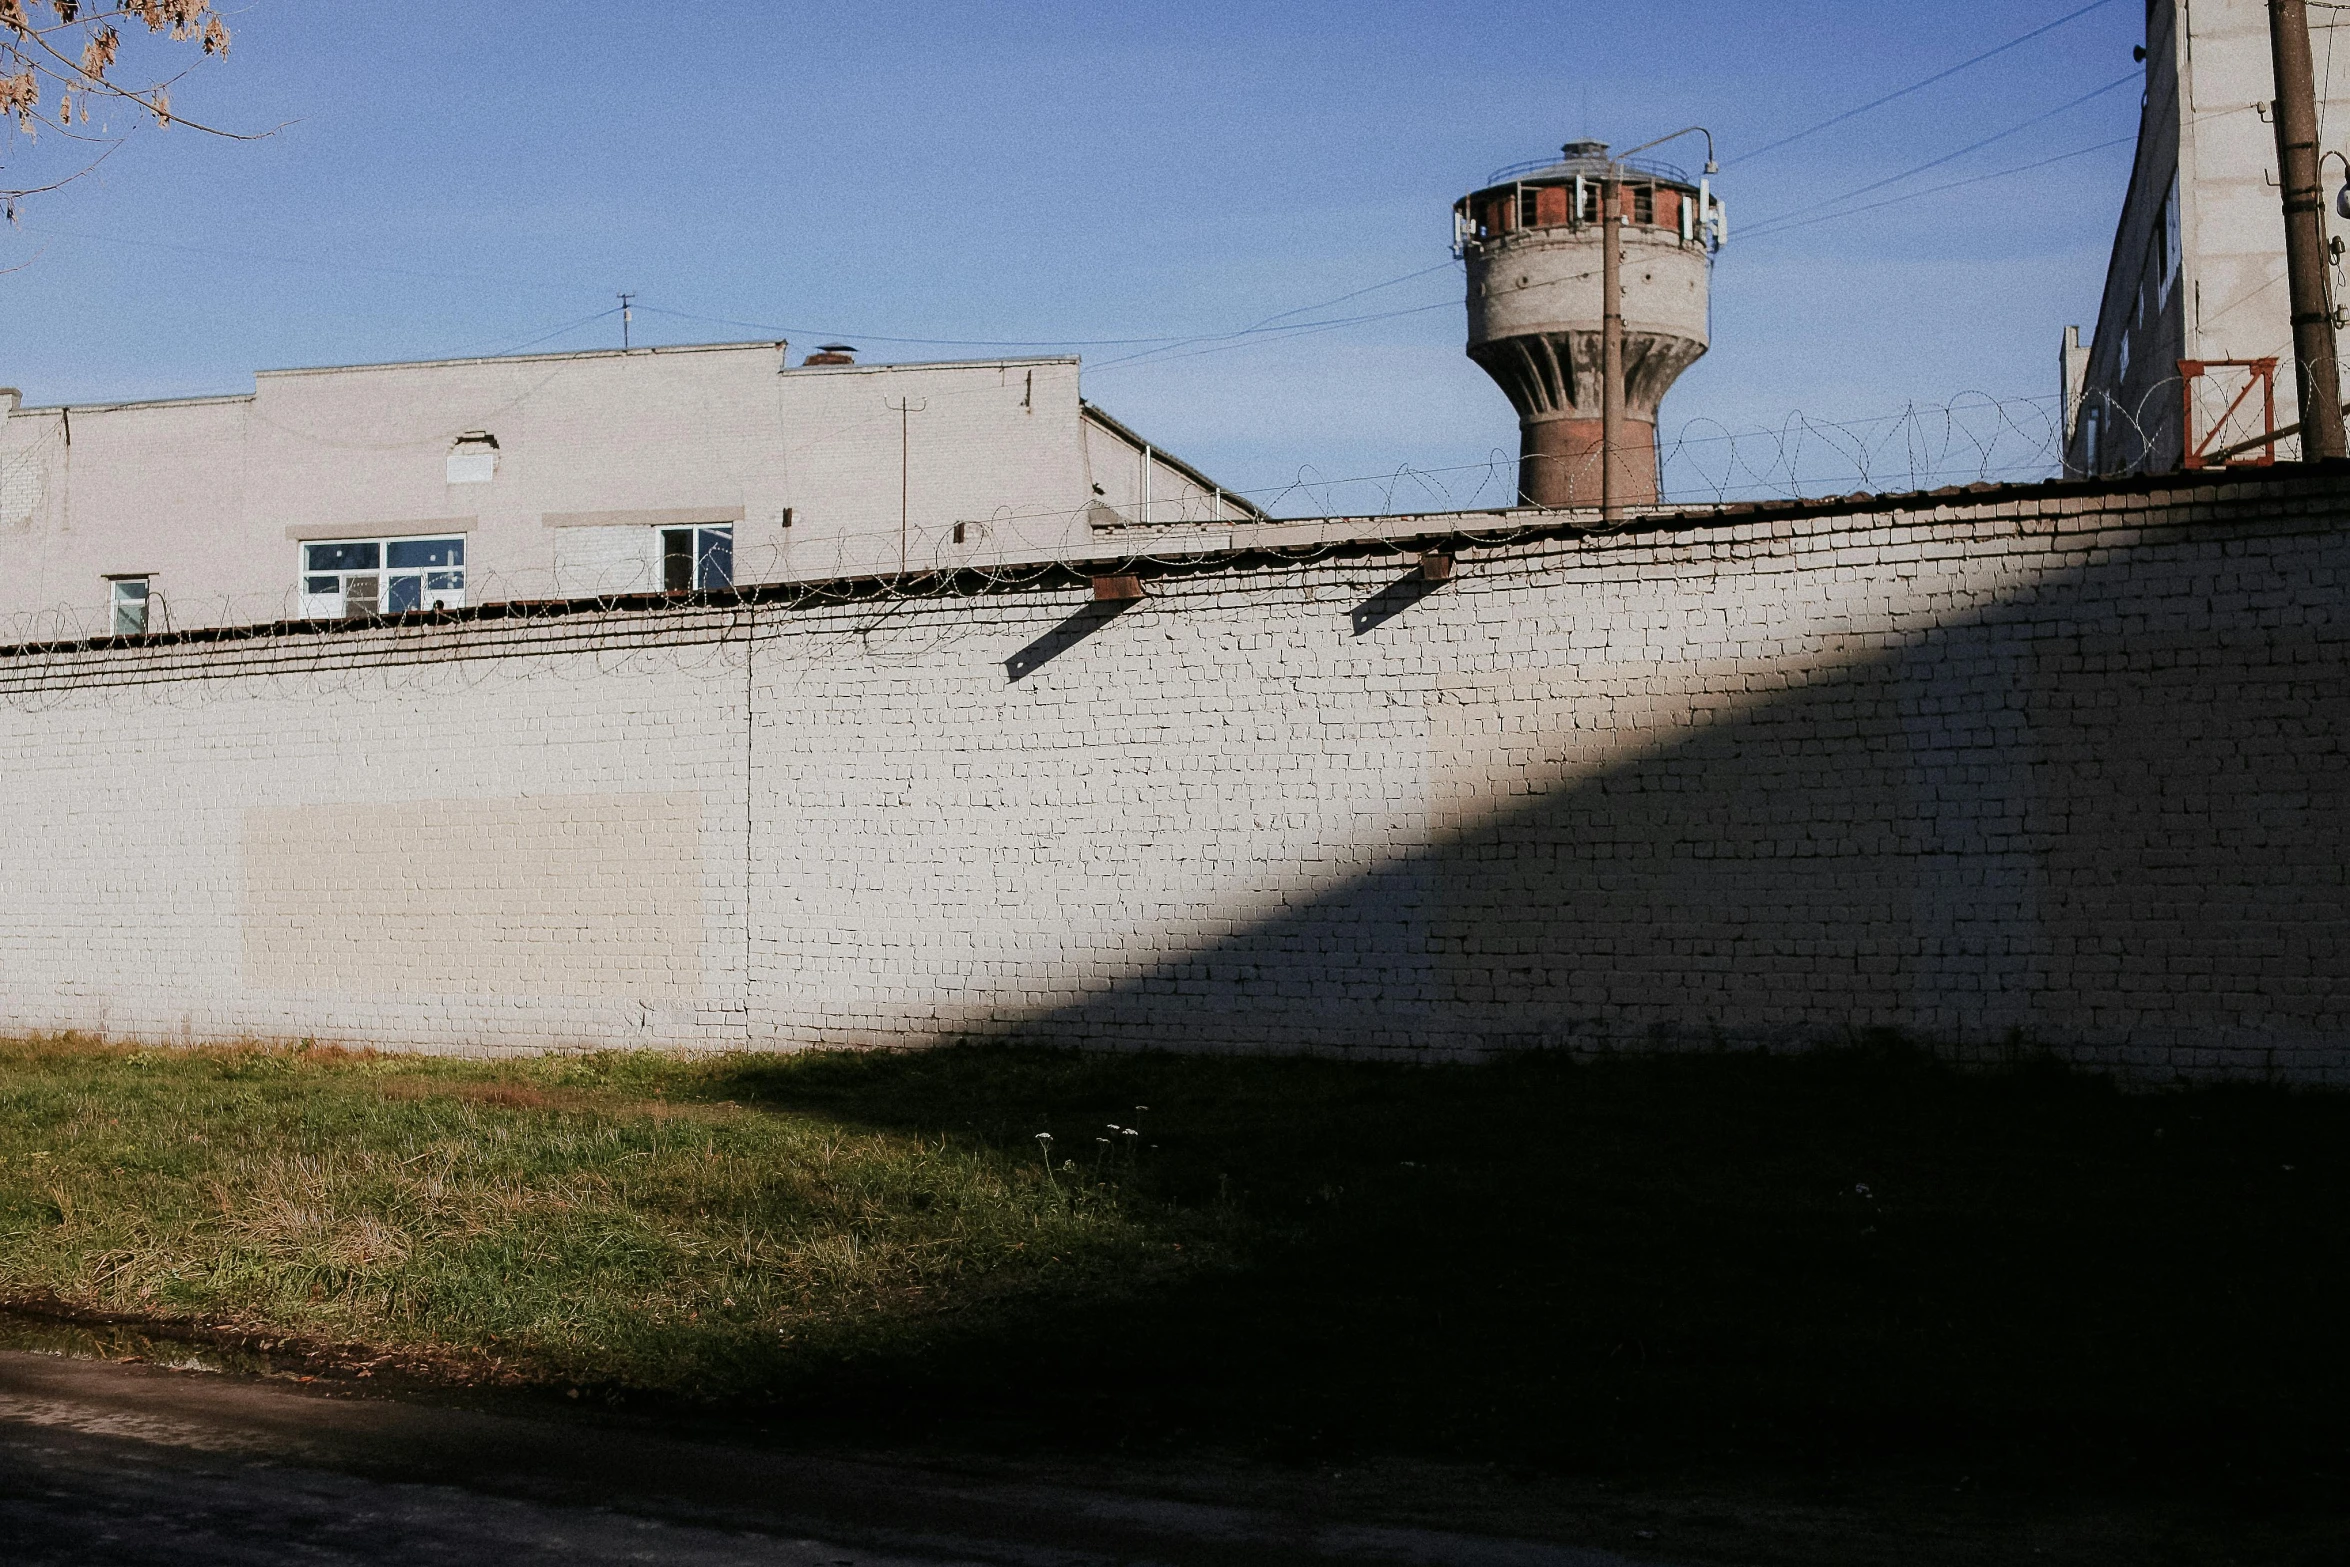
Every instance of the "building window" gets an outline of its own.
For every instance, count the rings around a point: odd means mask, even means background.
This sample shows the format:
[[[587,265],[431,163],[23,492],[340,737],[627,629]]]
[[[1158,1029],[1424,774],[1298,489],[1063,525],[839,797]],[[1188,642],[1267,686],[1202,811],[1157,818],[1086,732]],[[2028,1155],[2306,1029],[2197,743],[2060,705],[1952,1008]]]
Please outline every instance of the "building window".
[[[2180,271],[2182,259],[2182,239],[2179,180],[2176,172],[2162,207],[2163,247],[2158,288],[2158,308],[2166,306]]]
[[[723,589],[733,586],[733,528],[729,525],[665,529],[661,531],[663,589],[672,592],[700,589]]]
[[[112,635],[143,635],[149,628],[150,579],[146,577],[123,577],[114,579],[111,584]]]
[[[302,544],[301,610],[304,618],[338,618],[462,608],[465,602],[465,540],[462,536],[331,541]]]
[[[1536,228],[1539,223],[1538,190],[1534,187],[1521,186],[1517,193],[1517,226],[1522,229]]]
[[[1655,222],[1656,202],[1656,192],[1654,186],[1636,186],[1633,191],[1633,220],[1636,224],[1653,226]]]

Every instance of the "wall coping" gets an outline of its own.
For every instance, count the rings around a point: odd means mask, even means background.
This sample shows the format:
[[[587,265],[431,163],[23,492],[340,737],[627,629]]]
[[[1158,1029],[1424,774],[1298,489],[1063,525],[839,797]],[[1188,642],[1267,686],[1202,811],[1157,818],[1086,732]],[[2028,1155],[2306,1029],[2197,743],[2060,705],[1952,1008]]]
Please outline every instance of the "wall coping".
[[[2350,459],[2102,479],[1972,484],[1911,491],[1650,509],[1608,528],[1593,508],[1564,511],[1536,508],[1156,526],[1147,531],[1160,548],[1034,558],[897,575],[872,573],[782,580],[727,589],[491,601],[458,609],[361,618],[289,619],[216,627],[0,645],[0,660],[124,649],[242,643],[275,637],[357,634],[396,628],[542,620],[564,616],[803,604],[813,595],[830,604],[912,597],[973,597],[1021,589],[1067,589],[1114,572],[1161,576],[1407,553],[1583,541],[1655,544],[1737,532],[1761,524],[1932,514],[1933,525],[1956,529],[1992,516],[2088,516],[2111,508],[2079,503],[2134,498],[2133,512],[2194,505],[2244,507],[2299,497],[2334,498],[2350,513]]]

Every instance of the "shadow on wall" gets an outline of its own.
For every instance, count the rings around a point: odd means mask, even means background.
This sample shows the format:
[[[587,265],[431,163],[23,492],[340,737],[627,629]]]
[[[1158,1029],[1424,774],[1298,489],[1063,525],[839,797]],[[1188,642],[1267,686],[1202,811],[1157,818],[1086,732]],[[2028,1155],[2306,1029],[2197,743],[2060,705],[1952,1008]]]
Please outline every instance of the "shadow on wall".
[[[1007,679],[1015,683],[1024,679],[1103,628],[1116,617],[1140,603],[1140,599],[1089,600],[1067,617],[1011,656],[1005,663]]]
[[[1444,586],[1443,582],[1430,579],[1415,569],[1377,591],[1350,611],[1350,625],[1354,636],[1361,637],[1375,631]]]
[[[1665,664],[1518,670],[1442,684],[1429,705],[1430,838],[1369,876],[1308,895],[1279,915],[1005,1032],[1093,1045],[1466,1055],[1529,1047],[1607,1048],[1820,1043],[1887,1029],[1975,1056],[2027,1044],[2140,1073],[2244,1072],[2350,1082],[2350,755],[2350,656],[2336,602],[2350,574],[2350,530],[2226,532],[2173,533],[2011,592],[1996,608],[1901,637],[1854,634],[1855,651],[1678,686]]]

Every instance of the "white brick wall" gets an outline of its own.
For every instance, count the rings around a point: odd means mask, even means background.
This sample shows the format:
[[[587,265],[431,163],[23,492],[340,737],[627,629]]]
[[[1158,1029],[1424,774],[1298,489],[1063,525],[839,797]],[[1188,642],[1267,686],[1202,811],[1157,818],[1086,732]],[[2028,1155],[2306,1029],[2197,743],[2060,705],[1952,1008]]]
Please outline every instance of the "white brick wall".
[[[1423,594],[1399,586],[1412,558],[1378,550],[1210,561],[1158,579],[1147,602],[1106,616],[1073,578],[903,600],[819,594],[752,607],[612,612],[0,657],[8,846],[0,854],[0,1025],[164,1038],[310,1037],[440,1049],[921,1043],[1002,1032],[1111,1046],[1468,1056],[1508,1048],[1813,1042],[1890,1028],[1978,1057],[2030,1042],[2145,1073],[2241,1071],[2350,1080],[2350,778],[2343,486],[2293,479],[2143,494],[2008,492],[1834,512],[1793,508],[1670,522],[1656,532],[1465,546],[1456,578]]]
[[[553,533],[553,573],[556,596],[568,598],[656,592],[664,590],[659,529],[642,525],[565,527]]]

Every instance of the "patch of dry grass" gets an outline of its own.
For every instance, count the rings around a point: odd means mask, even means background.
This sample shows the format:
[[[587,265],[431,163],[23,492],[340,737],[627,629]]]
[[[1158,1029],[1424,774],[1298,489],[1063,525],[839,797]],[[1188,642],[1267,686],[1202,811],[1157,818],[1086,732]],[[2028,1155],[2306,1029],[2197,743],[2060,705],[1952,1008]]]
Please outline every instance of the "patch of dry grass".
[[[1051,1177],[1040,1162],[946,1133],[860,1127],[838,1117],[695,1098],[728,1064],[569,1056],[495,1064],[301,1050],[129,1050],[61,1039],[0,1043],[0,1293],[407,1348],[494,1354],[536,1375],[716,1393],[775,1383],[804,1365],[924,1333],[927,1323],[1037,1294],[1120,1290],[1213,1256],[1212,1226],[1106,1178]]]

